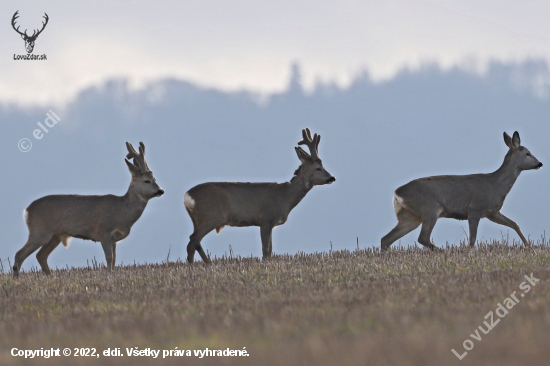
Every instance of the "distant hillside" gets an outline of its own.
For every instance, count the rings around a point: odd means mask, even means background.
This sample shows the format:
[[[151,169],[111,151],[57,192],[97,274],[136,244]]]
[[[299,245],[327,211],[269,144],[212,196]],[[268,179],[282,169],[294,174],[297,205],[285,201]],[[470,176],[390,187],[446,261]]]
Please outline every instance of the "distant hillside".
[[[22,218],[22,210],[35,199],[51,193],[123,194],[129,183],[129,174],[123,161],[126,141],[146,143],[148,163],[167,194],[152,200],[130,235],[119,246],[118,262],[161,262],[171,249],[171,258],[183,257],[192,226],[182,204],[184,192],[196,184],[207,181],[287,181],[299,164],[294,151],[302,128],[309,127],[323,136],[319,150],[325,166],[337,179],[335,185],[314,188],[290,215],[288,222],[274,231],[274,252],[279,253],[309,252],[332,249],[354,249],[358,236],[360,247],[379,246],[379,239],[396,225],[391,200],[394,189],[414,178],[428,175],[488,172],[499,167],[506,151],[502,136],[503,131],[519,131],[524,144],[546,165],[540,171],[523,173],[505,202],[503,212],[519,223],[525,234],[538,239],[550,222],[548,185],[550,156],[550,103],[548,99],[550,73],[546,64],[536,60],[517,64],[493,63],[482,76],[456,68],[446,71],[429,64],[417,71],[405,70],[389,81],[374,83],[365,72],[346,89],[322,83],[312,92],[305,93],[300,86],[299,67],[295,67],[287,91],[261,99],[252,92],[227,92],[202,88],[184,81],[171,79],[155,82],[140,90],[131,90],[126,80],[109,80],[100,86],[84,90],[62,109],[53,109],[62,120],[39,140],[34,139],[32,132],[52,107],[21,108],[5,104],[0,110],[2,164],[0,226],[0,259],[11,258],[26,240],[27,230]],[[219,237],[211,233],[202,241],[205,249],[218,257],[231,248],[238,255],[261,255],[259,228],[226,228]],[[88,258],[104,259],[99,243],[74,240],[68,250],[59,248],[50,256],[51,266],[85,265]],[[464,237],[465,222],[441,219],[434,230],[434,241],[440,246]],[[483,220],[478,235],[481,240],[508,234],[507,228]],[[30,152],[18,151],[17,142],[27,137],[34,143]],[[419,234],[415,231],[403,238],[402,244],[412,244]],[[33,257],[24,263],[26,268],[37,264]]]

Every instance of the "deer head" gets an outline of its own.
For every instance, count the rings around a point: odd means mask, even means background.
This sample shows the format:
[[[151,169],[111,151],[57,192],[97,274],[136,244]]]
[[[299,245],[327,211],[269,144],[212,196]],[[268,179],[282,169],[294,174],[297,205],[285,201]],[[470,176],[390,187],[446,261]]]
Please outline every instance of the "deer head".
[[[152,172],[149,168],[145,159],[145,145],[140,141],[139,148],[139,154],[134,148],[131,143],[126,142],[128,153],[125,160],[132,176],[132,185],[137,195],[143,199],[148,200],[154,197],[158,197],[163,196],[164,192],[157,184]],[[127,159],[133,159],[133,162],[128,161]]]
[[[32,53],[36,39],[38,36],[44,29],[48,22],[49,18],[47,14],[44,15],[45,21],[43,24],[42,29],[38,30],[34,30],[32,35],[30,37],[27,33],[27,29],[23,33],[19,31],[19,25],[16,29],[16,20],[19,16],[18,15],[18,11],[12,16],[12,26],[15,31],[20,34],[22,38],[25,42],[25,47],[28,54]]]
[[[521,145],[520,137],[517,131],[513,133],[513,137],[510,137],[505,131],[503,135],[505,143],[510,149],[508,153],[505,158],[505,160],[509,160],[514,167],[519,171],[535,169],[540,169],[543,164],[539,161],[532,155],[528,149]]]
[[[303,139],[297,145],[305,145],[309,148],[310,154],[309,154],[299,146],[295,148],[297,154],[302,164],[298,170],[304,177],[306,181],[306,186],[308,189],[316,185],[332,184],[335,180],[335,177],[325,170],[318,153],[318,147],[321,137],[316,132],[312,138],[309,128],[307,128],[302,130]]]

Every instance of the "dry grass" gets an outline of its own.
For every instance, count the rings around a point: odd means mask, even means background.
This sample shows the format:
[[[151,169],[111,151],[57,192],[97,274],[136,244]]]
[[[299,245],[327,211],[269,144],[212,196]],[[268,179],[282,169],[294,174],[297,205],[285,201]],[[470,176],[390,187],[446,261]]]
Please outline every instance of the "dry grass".
[[[49,278],[38,272],[26,272],[16,281],[8,274],[0,274],[0,365],[32,364],[83,365],[229,364],[250,365],[499,365],[543,365],[550,359],[549,337],[550,321],[550,249],[547,243],[539,243],[533,251],[514,244],[493,242],[480,245],[473,250],[463,246],[448,248],[443,252],[436,253],[416,248],[392,250],[381,255],[377,249],[324,253],[275,256],[272,260],[263,262],[255,258],[224,258],[215,260],[211,266],[178,262],[120,267],[110,276],[101,268],[77,268],[55,271]],[[132,357],[102,357],[98,359],[67,357],[27,360],[9,355],[12,347],[22,349],[94,347],[100,352],[108,348],[137,347],[159,349],[239,349],[246,348],[251,356],[244,358],[173,358],[164,360]],[[540,281],[489,334],[474,342],[475,348],[460,362],[451,352],[451,347],[463,352],[462,343],[484,320],[484,316],[518,288],[525,275],[533,273]]]

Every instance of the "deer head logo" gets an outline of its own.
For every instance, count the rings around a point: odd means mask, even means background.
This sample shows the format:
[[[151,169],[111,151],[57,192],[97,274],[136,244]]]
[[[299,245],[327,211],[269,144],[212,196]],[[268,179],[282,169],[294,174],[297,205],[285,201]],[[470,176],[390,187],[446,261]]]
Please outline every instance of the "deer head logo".
[[[16,32],[20,34],[22,38],[25,42],[25,47],[28,54],[32,53],[36,39],[41,32],[43,31],[47,24],[49,19],[48,15],[45,12],[45,16],[42,17],[45,18],[45,22],[42,23],[43,25],[41,30],[34,30],[32,35],[30,37],[27,33],[27,29],[23,33],[19,31],[19,25],[16,29],[16,20],[19,16],[18,15],[18,11],[16,11],[12,18],[12,26]]]

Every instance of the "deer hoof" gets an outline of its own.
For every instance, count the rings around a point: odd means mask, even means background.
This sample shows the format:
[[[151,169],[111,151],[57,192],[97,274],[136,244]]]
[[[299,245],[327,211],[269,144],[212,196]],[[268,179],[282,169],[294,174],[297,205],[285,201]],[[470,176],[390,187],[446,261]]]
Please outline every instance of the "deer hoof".
[[[434,245],[432,245],[431,248],[432,251],[438,253],[442,253],[444,250]]]

